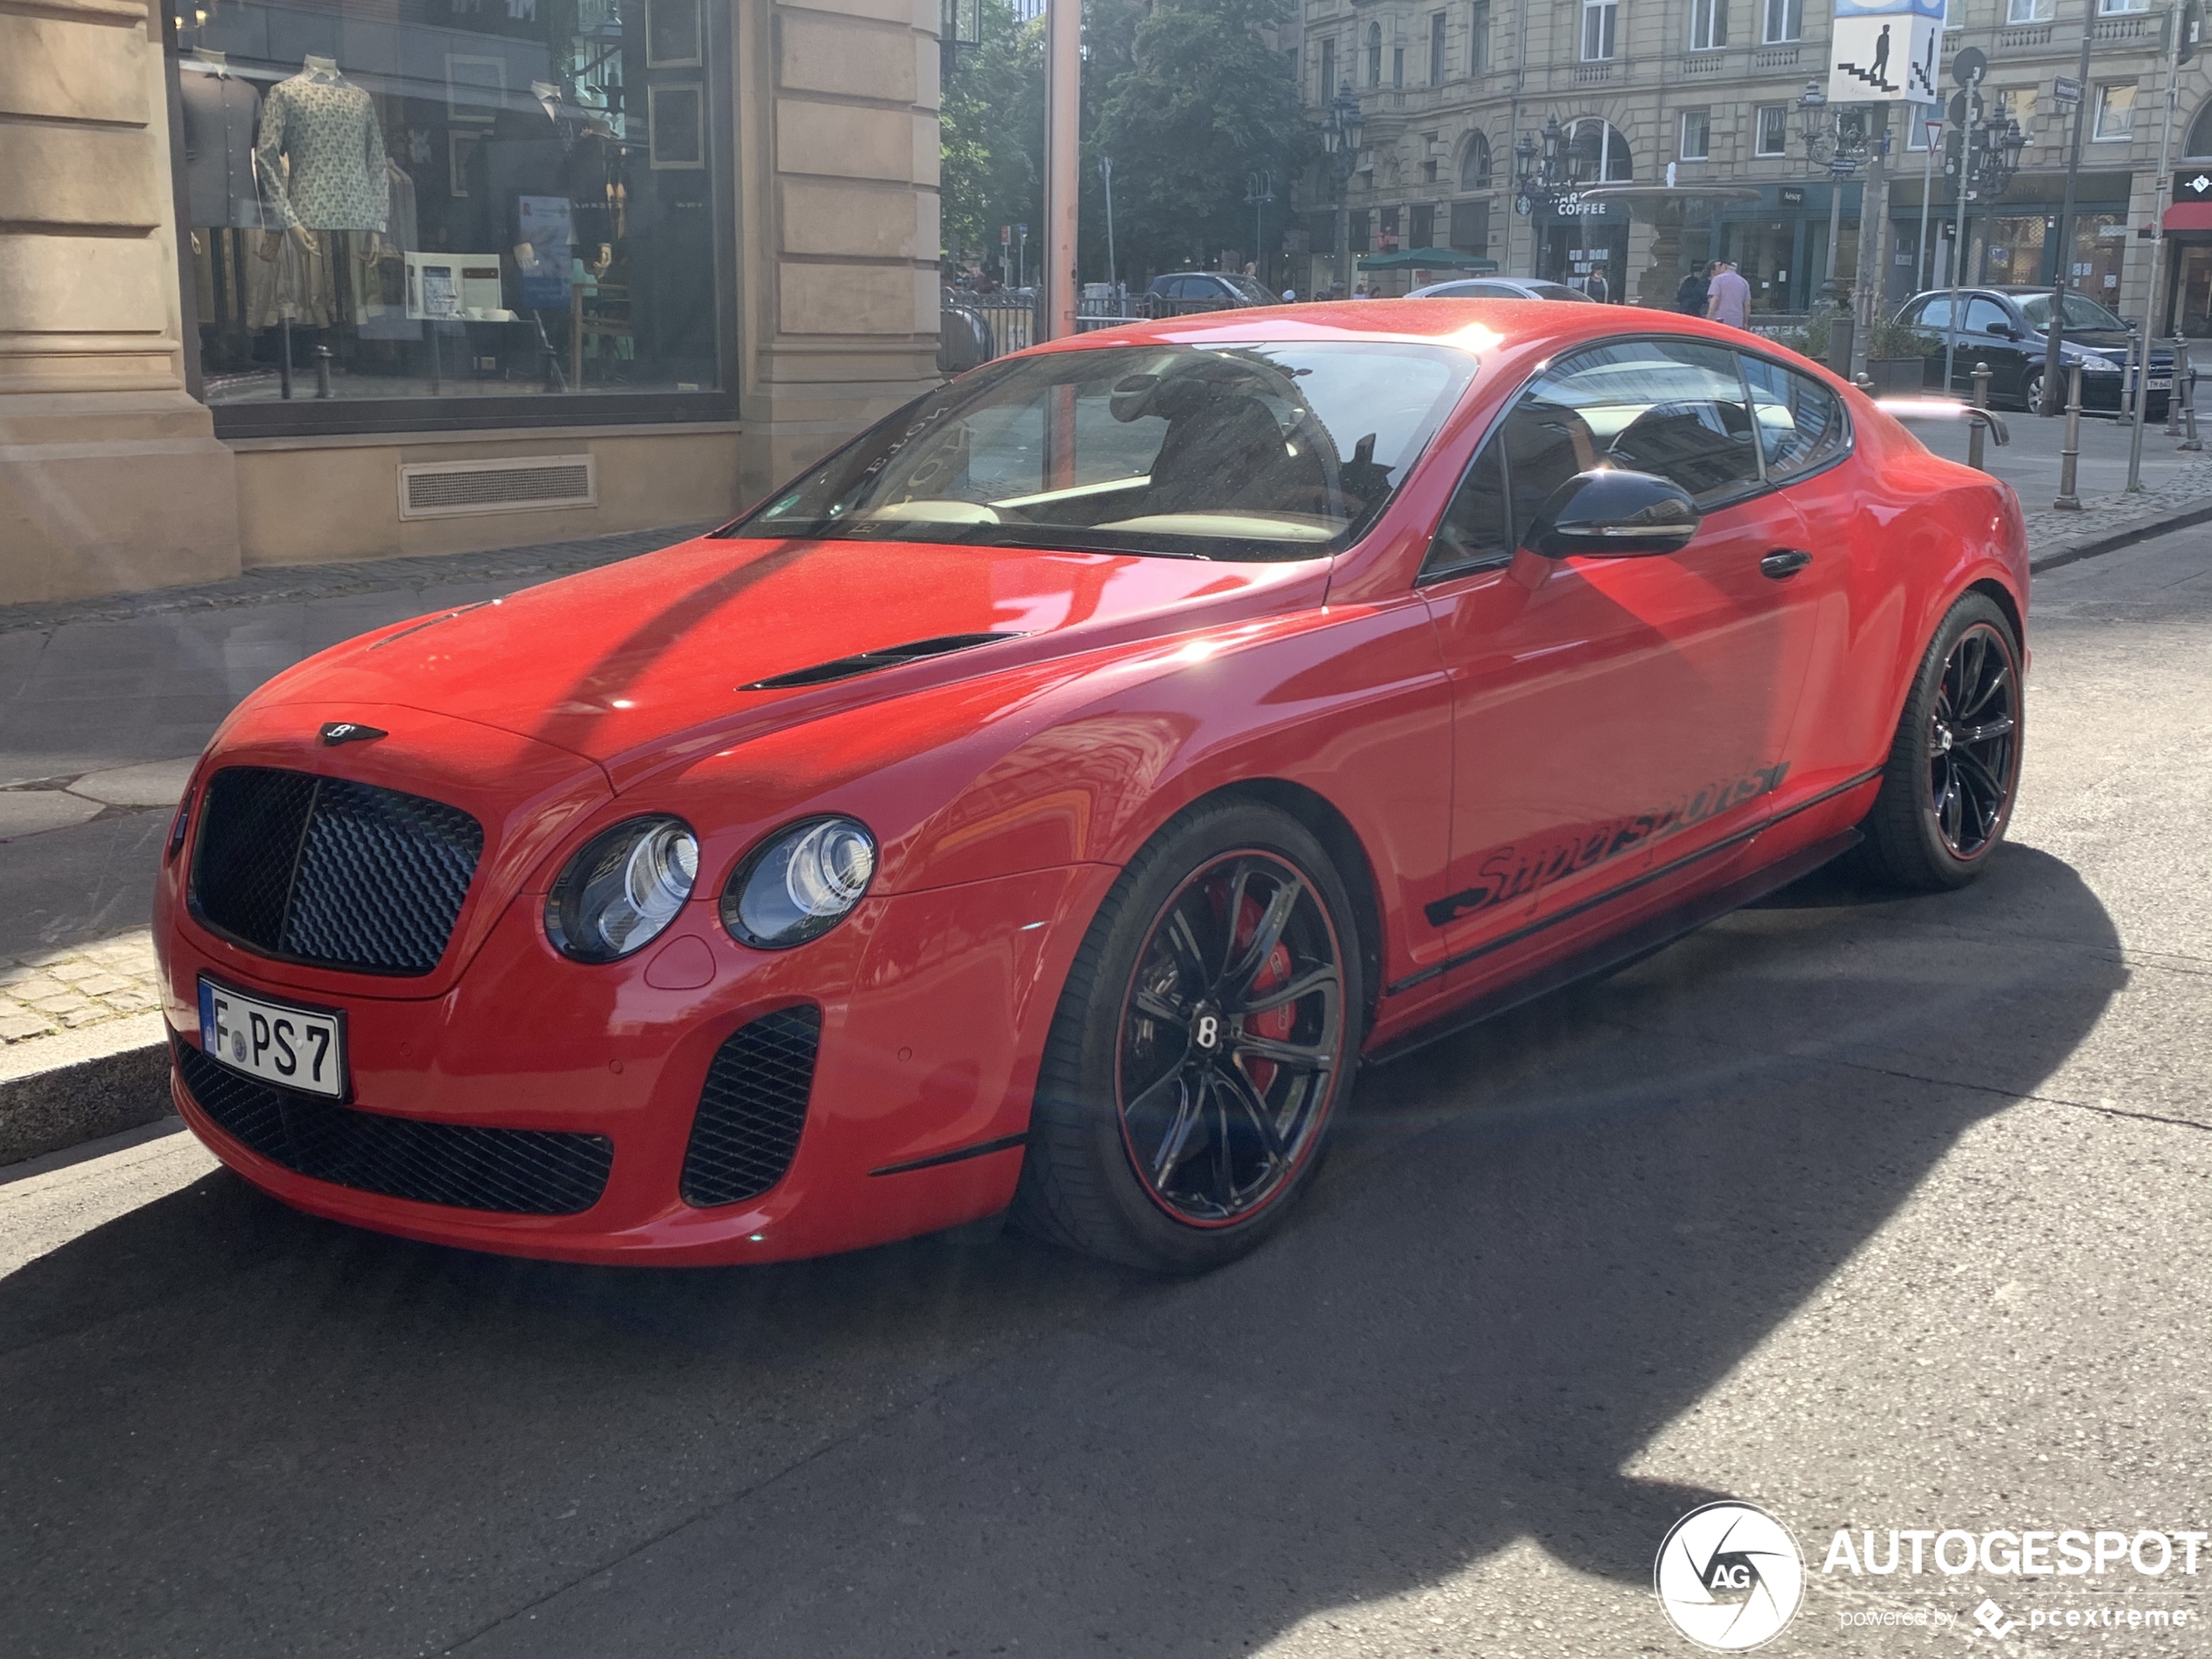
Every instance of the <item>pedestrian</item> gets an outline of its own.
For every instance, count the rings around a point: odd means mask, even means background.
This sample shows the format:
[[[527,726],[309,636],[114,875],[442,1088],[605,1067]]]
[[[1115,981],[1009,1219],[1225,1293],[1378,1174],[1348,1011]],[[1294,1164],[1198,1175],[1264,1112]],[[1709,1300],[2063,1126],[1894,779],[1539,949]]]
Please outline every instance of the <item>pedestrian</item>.
[[[1355,300],[1366,300],[1370,296],[1368,289],[1366,284],[1362,282],[1356,287],[1352,296]]]
[[[1675,299],[1675,308],[1682,314],[1702,318],[1707,314],[1710,294],[1710,283],[1703,261],[1694,261],[1679,286]]]
[[[1711,320],[1738,328],[1747,327],[1750,293],[1748,281],[1741,276],[1733,262],[1724,260],[1718,263],[1716,273],[1710,281],[1707,314]]]
[[[1588,298],[1599,303],[1610,303],[1609,286],[1603,266],[1592,268],[1584,286],[1584,290]]]

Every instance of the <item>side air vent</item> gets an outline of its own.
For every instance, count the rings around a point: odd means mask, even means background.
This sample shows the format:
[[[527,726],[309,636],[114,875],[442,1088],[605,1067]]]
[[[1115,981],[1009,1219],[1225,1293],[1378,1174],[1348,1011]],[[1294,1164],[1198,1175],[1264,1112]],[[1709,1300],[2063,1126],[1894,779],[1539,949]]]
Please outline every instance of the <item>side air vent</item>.
[[[399,469],[400,517],[408,519],[556,508],[589,507],[596,504],[596,467],[589,454],[458,462],[402,464]]]
[[[798,688],[833,682],[1022,636],[1014,632],[985,632],[941,637],[855,654],[752,682],[738,688],[743,691],[770,691]]]

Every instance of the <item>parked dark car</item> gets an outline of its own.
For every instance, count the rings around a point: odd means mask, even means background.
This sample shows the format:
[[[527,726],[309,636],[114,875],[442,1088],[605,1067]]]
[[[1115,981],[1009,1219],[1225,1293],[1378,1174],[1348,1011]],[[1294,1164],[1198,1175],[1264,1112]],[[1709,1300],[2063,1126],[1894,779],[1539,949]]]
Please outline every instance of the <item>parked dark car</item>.
[[[1986,361],[1992,370],[1991,402],[2032,409],[2040,405],[2052,302],[2048,288],[1993,287],[1960,289],[1952,389],[1970,395],[1973,367]],[[2122,406],[2131,327],[2123,320],[2087,295],[2067,293],[2061,336],[2060,374],[2075,361],[2082,363],[2083,408],[2117,413]],[[1940,386],[1953,301],[1948,289],[1916,295],[1901,308],[1898,320],[1929,332],[1936,342],[1926,361],[1925,383],[1932,388]],[[2151,351],[2148,414],[2162,421],[2173,378],[2173,351],[2155,343]]]
[[[1150,317],[1163,317],[1225,309],[1270,306],[1281,303],[1279,298],[1252,279],[1231,273],[1169,273],[1154,278],[1140,300],[1141,314]]]

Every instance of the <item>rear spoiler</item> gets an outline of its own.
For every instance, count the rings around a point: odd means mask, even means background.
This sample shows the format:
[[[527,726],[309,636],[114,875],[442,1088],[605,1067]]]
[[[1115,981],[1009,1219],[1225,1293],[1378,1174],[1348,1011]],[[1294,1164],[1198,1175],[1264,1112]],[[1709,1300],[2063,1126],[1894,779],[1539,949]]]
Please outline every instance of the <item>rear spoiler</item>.
[[[2000,447],[2009,443],[2007,424],[1997,413],[1958,400],[1936,397],[1892,397],[1875,400],[1877,408],[1899,421],[1966,420],[1984,427]]]

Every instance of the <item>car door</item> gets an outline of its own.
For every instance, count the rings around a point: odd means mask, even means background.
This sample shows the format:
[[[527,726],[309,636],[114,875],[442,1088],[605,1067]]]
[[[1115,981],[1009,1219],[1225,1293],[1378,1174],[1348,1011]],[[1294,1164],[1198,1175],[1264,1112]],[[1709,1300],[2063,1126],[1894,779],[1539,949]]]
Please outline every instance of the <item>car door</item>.
[[[2029,362],[2020,323],[2008,307],[1993,295],[1977,294],[1968,298],[1962,324],[1961,354],[1966,377],[1959,386],[1971,396],[1974,366],[1986,361],[1992,371],[1990,391],[1993,401],[2016,401],[2023,396]],[[1973,343],[1970,353],[1965,342],[1970,338]]]
[[[1713,852],[1757,829],[1788,769],[1785,745],[1806,668],[1805,617],[1761,563],[1807,550],[1809,529],[1786,495],[1769,489],[1735,354],[1705,343],[1662,337],[1611,341],[1575,352],[1535,378],[1487,435],[1440,523],[1421,579],[1453,688],[1454,784],[1449,896],[1428,909],[1450,955],[1598,902],[1656,867]],[[1675,555],[1548,560],[1519,545],[1546,498],[1580,472],[1600,465],[1661,473],[1688,489],[1704,514],[1696,538]]]

